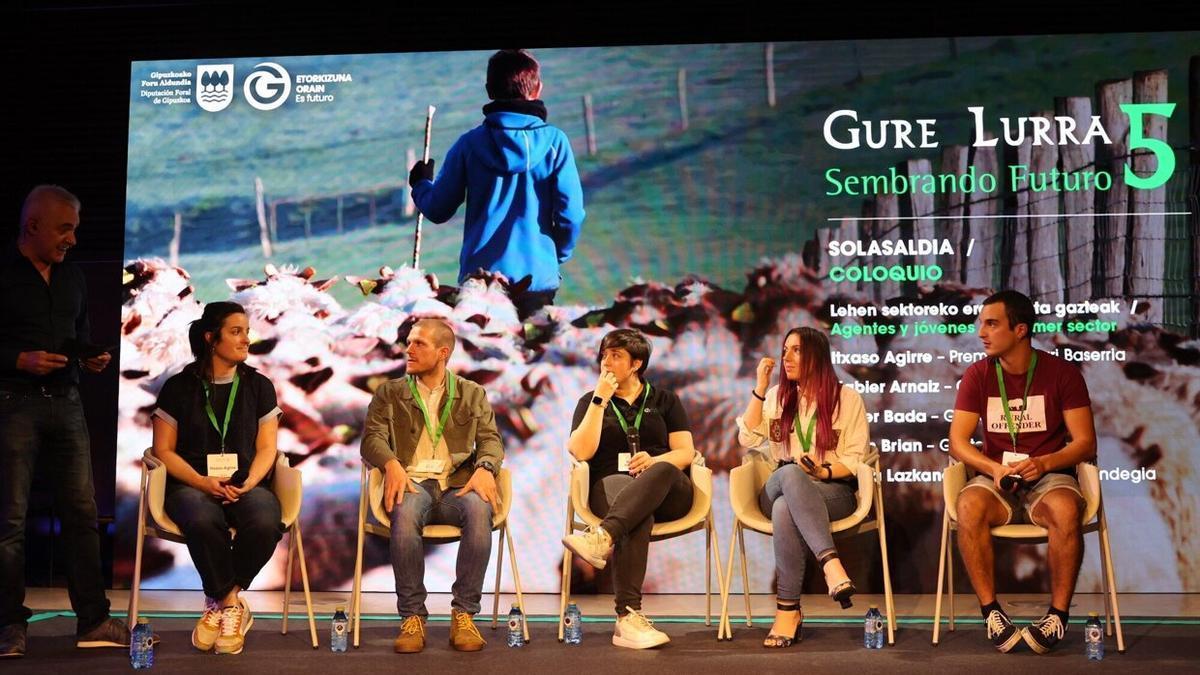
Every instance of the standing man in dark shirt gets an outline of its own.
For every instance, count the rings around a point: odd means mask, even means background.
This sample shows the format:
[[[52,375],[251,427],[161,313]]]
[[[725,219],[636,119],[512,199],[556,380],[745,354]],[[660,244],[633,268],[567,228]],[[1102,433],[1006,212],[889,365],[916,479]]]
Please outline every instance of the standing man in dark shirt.
[[[69,597],[77,619],[77,647],[129,647],[129,630],[122,621],[110,617],[100,557],[100,545],[88,433],[77,385],[81,367],[97,374],[107,366],[112,356],[88,346],[90,336],[84,276],[79,268],[63,259],[76,242],[80,203],[74,195],[59,186],[41,185],[32,190],[23,204],[18,238],[0,253],[0,370],[0,657],[23,657],[30,610],[24,606],[24,539],[26,514],[35,464],[39,459],[52,471],[56,512],[61,519],[62,537],[67,548]]]

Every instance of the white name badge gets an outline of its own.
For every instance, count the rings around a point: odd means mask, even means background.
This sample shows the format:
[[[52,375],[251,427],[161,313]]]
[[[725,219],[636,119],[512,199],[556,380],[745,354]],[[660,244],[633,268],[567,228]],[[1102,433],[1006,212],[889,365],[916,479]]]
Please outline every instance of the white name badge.
[[[443,472],[445,465],[445,461],[440,459],[424,459],[419,462],[415,468],[415,472],[425,474],[439,474]]]
[[[234,453],[207,454],[207,476],[217,478],[228,478],[238,471],[238,455]]]
[[[629,464],[633,453],[625,452],[622,453],[618,453],[618,466],[617,468],[618,472],[629,472]]]
[[[1004,451],[1001,464],[1010,466],[1029,458],[1029,454],[1009,451]]]

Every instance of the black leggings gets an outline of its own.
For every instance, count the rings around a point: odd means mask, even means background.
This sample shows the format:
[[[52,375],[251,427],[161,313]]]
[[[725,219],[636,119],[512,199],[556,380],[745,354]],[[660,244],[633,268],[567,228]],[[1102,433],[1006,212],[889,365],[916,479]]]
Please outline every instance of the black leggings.
[[[685,473],[667,462],[656,462],[636,477],[621,473],[607,476],[591,485],[589,505],[593,512],[602,518],[601,526],[612,536],[614,543],[613,566],[613,583],[617,615],[623,616],[628,613],[626,607],[641,610],[641,591],[645,576],[651,532],[655,520],[668,521],[683,517],[691,509],[693,498],[693,485]]]

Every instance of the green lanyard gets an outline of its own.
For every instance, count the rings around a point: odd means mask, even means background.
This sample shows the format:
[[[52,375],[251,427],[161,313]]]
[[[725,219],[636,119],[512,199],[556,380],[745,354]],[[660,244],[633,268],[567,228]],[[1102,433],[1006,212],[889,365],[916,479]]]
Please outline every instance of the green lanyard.
[[[230,421],[235,399],[239,388],[240,379],[238,373],[235,371],[232,382],[232,387],[227,404],[223,427],[218,424],[215,412],[212,406],[211,399],[211,390],[208,382],[204,382],[206,412],[215,430],[219,433],[221,440],[221,454],[225,453],[225,441]]]
[[[438,427],[434,427],[431,415],[418,391],[415,377],[409,377],[409,386],[413,396],[424,416],[426,427],[430,434],[432,448],[435,453],[442,437],[450,414],[450,409],[456,393],[456,384],[454,376],[447,370],[446,374],[447,386],[447,395],[448,401],[444,401]]]
[[[634,428],[640,430],[640,425],[645,408],[646,402],[651,389],[650,385],[646,383],[644,392],[639,410],[634,422]],[[617,418],[620,425],[625,432],[628,433],[628,424],[621,413],[615,405],[612,408]]]
[[[814,413],[807,427],[807,431],[802,435],[799,431],[798,425],[793,428],[800,442],[802,449],[805,454],[809,453],[813,444],[815,425],[817,417],[817,412],[814,408]]]
[[[1003,408],[1006,418],[1009,433],[1012,440],[1013,452],[1017,451],[1017,427],[1014,422],[1006,389],[1001,365],[998,358],[995,363],[996,374]],[[1028,410],[1029,393],[1038,359],[1037,351],[1034,349],[1026,375],[1026,381],[1023,402],[1023,409]]]

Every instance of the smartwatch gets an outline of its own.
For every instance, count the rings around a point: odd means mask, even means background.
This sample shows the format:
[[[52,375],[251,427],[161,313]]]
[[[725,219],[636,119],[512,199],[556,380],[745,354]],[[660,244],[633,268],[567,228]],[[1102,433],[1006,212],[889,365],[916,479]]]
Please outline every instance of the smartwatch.
[[[482,460],[476,464],[476,469],[481,468],[485,469],[490,472],[494,476],[498,475],[498,469],[491,461],[487,460]]]
[[[598,395],[594,395],[591,400],[592,404],[602,408],[606,408],[607,401]]]

